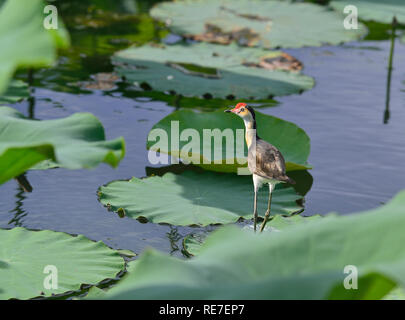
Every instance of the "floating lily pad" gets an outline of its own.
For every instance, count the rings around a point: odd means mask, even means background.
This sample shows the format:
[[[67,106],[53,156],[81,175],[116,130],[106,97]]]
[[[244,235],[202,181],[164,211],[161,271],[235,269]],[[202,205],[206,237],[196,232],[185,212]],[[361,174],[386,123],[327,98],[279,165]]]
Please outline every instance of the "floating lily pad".
[[[161,177],[156,176],[143,179],[133,178],[128,181],[114,181],[105,186],[100,187],[99,196],[100,202],[114,212],[124,211],[126,216],[133,218],[145,218],[154,223],[166,223],[174,225],[196,225],[223,224],[235,222],[241,218],[252,219],[253,195],[253,185],[252,178],[248,176],[240,176],[232,174],[220,174],[211,172],[199,173],[187,171],[179,175],[167,173]],[[303,198],[291,187],[277,187],[273,194],[272,209],[272,214],[279,214],[288,215],[303,209],[295,202]],[[267,200],[268,188],[263,188],[258,201],[259,215],[263,216],[267,207]]]
[[[201,247],[203,244],[205,240],[208,235],[207,233],[193,233],[186,236],[183,241],[183,247],[184,251],[187,256],[193,256],[197,255],[200,251]]]
[[[96,117],[87,113],[78,113],[63,119],[38,121],[28,119],[14,109],[7,107],[0,107],[0,184],[22,173],[39,162],[50,159],[59,166],[71,169],[92,168],[103,162],[116,167],[124,155],[125,147],[123,138],[106,141],[103,127]]]
[[[30,94],[29,91],[28,85],[24,82],[20,80],[14,80],[9,83],[8,89],[1,95],[0,96],[0,105],[2,104],[6,104],[15,103],[29,97]]]
[[[319,219],[288,228],[281,232],[272,232],[256,234],[233,227],[225,227],[215,232],[207,238],[198,255],[194,258],[186,260],[179,259],[150,250],[144,253],[136,262],[135,270],[105,294],[105,299],[165,299],[169,296],[173,299],[356,299],[379,299],[383,297],[395,287],[405,285],[405,274],[403,266],[405,259],[405,248],[403,244],[405,240],[405,191],[402,191],[389,203],[379,208],[361,213],[343,216],[334,216],[324,219]],[[358,290],[347,290],[344,286],[344,280],[353,273],[353,267],[344,270],[348,266],[354,266],[358,272]]]
[[[391,25],[394,15],[399,23],[405,24],[405,2],[402,0],[386,0],[382,1],[378,0],[335,0],[330,2],[330,6],[339,12],[343,13],[343,9],[347,6],[351,5],[357,7],[358,11],[358,15],[360,19],[367,21],[372,21],[384,23]]]
[[[240,118],[234,115],[225,113],[221,110],[213,112],[198,113],[190,110],[179,110],[169,115],[154,125],[148,136],[147,149],[170,155],[179,158],[208,170],[226,172],[237,172],[239,168],[247,166],[245,156],[247,152],[244,140],[244,123]],[[260,137],[276,146],[282,153],[286,162],[287,171],[310,169],[307,161],[310,151],[310,140],[305,131],[294,124],[275,117],[269,116],[256,111],[257,130]],[[216,129],[223,133],[230,130],[234,133],[228,139],[233,148],[234,152],[230,154],[232,149],[226,145],[222,138],[216,144],[214,138],[203,138]],[[179,130],[179,135],[187,129],[196,130],[196,139],[185,138],[181,141],[179,137],[172,136],[172,120],[174,126],[178,124]],[[164,138],[160,140],[158,136],[167,134],[168,139]],[[236,132],[237,128],[243,131]],[[175,141],[173,145],[171,140]]]
[[[40,296],[47,297],[53,294],[59,294],[80,289],[81,284],[96,284],[105,279],[115,277],[124,267],[124,261],[117,252],[109,248],[103,242],[94,242],[81,235],[74,237],[64,233],[51,231],[30,231],[20,227],[9,230],[0,230],[0,241],[1,245],[0,256],[0,299],[8,299],[12,298],[23,299],[32,298]],[[44,287],[45,278],[50,275],[49,271],[45,271],[47,266],[55,266],[57,274],[57,288]]]
[[[270,1],[226,0],[222,1],[212,0],[182,0],[184,1],[166,2],[160,3],[151,10],[152,16],[166,23],[173,32],[196,40],[227,44],[235,41],[241,45],[268,48],[288,47],[293,48],[305,46],[319,46],[325,44],[338,44],[343,42],[357,40],[365,34],[365,28],[360,24],[360,30],[345,30],[342,26],[342,15],[337,14],[326,7],[307,3],[292,3],[288,1]]]
[[[120,255],[125,257],[128,258],[134,258],[137,254],[130,250],[126,249],[119,249],[121,250],[117,250],[117,251]]]
[[[284,53],[277,51],[268,51],[256,48],[242,48],[235,45],[225,46],[203,43],[198,43],[191,45],[179,45],[165,46],[147,45],[137,48],[129,48],[114,55],[112,59],[117,66],[116,71],[129,81],[136,83],[140,86],[146,83],[147,87],[159,91],[173,91],[184,96],[201,97],[208,94],[215,98],[225,98],[229,97],[251,99],[266,99],[276,95],[280,96],[298,93],[313,87],[314,83],[313,79],[298,72],[300,63],[293,56],[287,59]],[[293,68],[291,72],[285,71],[286,68]]]
[[[58,30],[48,30],[44,28],[43,23],[45,15],[43,11],[45,5],[42,0],[32,0],[28,1],[20,0],[8,0],[0,8],[0,67],[0,95],[8,88],[8,83],[17,67],[39,67],[48,66],[55,61],[57,48],[68,46],[68,35],[60,21]]]

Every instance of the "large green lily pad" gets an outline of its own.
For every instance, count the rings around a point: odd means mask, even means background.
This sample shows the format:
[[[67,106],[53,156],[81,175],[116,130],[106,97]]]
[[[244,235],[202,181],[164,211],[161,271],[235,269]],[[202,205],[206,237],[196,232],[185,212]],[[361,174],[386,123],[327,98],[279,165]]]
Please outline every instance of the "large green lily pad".
[[[124,261],[117,252],[109,248],[103,242],[94,242],[81,235],[74,237],[64,233],[51,231],[30,231],[20,227],[9,230],[0,230],[0,241],[1,245],[0,256],[0,299],[8,299],[13,298],[24,299],[42,296],[46,297],[52,294],[59,294],[80,289],[81,284],[96,284],[105,279],[115,277],[124,267]],[[51,288],[47,289],[44,285],[45,278],[50,275],[48,270],[45,274],[46,266],[54,266],[57,270],[57,288]]]
[[[314,83],[312,78],[302,75],[299,71],[273,70],[268,69],[277,66],[283,65],[283,61],[290,59],[291,63],[287,62],[284,64],[285,68],[299,68],[300,63],[279,51],[268,51],[256,48],[241,48],[235,45],[225,46],[203,43],[199,43],[191,45],[154,46],[148,45],[136,48],[129,48],[114,55],[112,59],[117,66],[116,71],[128,80],[139,84],[146,83],[156,91],[172,91],[187,96],[203,96],[208,94],[215,98],[225,98],[229,96],[248,99],[266,99],[270,96],[277,96],[299,93],[313,87]]]
[[[307,3],[292,3],[288,1],[270,1],[226,0],[222,1],[212,0],[182,0],[184,1],[166,2],[160,3],[151,10],[151,15],[156,18],[167,23],[173,32],[181,34],[193,39],[228,44],[235,39],[240,45],[259,46],[266,48],[286,47],[293,48],[305,46],[319,46],[325,44],[337,44],[348,41],[358,40],[365,32],[365,28],[360,24],[360,30],[345,30],[342,26],[342,15],[337,14],[326,7]]]
[[[56,51],[58,47],[66,47],[69,41],[67,33],[59,21],[58,30],[48,30],[44,28],[43,23],[45,16],[43,12],[45,3],[41,0],[9,0],[0,7],[0,95],[8,88],[8,83],[17,67],[41,67],[50,65],[56,60]]]
[[[174,225],[196,225],[223,224],[235,222],[241,218],[252,219],[253,197],[253,187],[252,178],[248,176],[240,176],[232,174],[220,174],[211,172],[199,173],[187,171],[179,175],[167,173],[161,177],[156,176],[143,179],[133,178],[129,181],[114,181],[99,189],[99,198],[102,204],[119,213],[123,213],[132,218],[145,218],[154,223],[168,223]],[[272,208],[272,214],[281,214],[288,215],[303,209],[295,202],[303,196],[296,194],[292,187],[283,188],[279,185],[273,193]],[[268,188],[263,188],[258,201],[259,215],[263,216],[267,207],[267,200]]]
[[[226,172],[237,172],[239,168],[247,166],[246,159],[247,150],[244,140],[244,123],[240,118],[232,114],[226,113],[222,110],[200,113],[189,110],[178,110],[155,124],[148,136],[147,149],[170,155],[179,158],[208,170]],[[307,161],[310,151],[310,140],[304,130],[292,123],[275,117],[266,115],[256,111],[257,131],[260,137],[276,146],[282,153],[286,162],[287,171],[310,169]],[[218,130],[222,133],[233,131],[233,137],[229,134],[228,143],[233,146],[234,153],[230,154],[232,149],[226,146],[226,141],[219,140],[216,144],[214,138],[204,138],[204,132],[215,132],[211,130]],[[189,130],[196,131],[195,138],[184,137],[183,141],[179,139],[182,133],[192,132]],[[172,130],[178,124],[180,136],[176,138],[175,129],[172,137]],[[173,145],[171,140],[175,141]]]
[[[188,260],[177,259],[151,250],[144,253],[137,261],[131,273],[107,293],[105,299],[165,299],[169,296],[173,299],[362,299],[381,299],[396,286],[405,286],[405,248],[403,244],[405,240],[405,191],[402,191],[389,203],[379,208],[358,214],[328,217],[289,227],[282,232],[271,232],[256,234],[233,227],[222,228],[209,236],[196,257]],[[343,287],[344,279],[353,272],[344,273],[345,266],[355,266],[359,272],[358,290],[348,290]]]
[[[391,25],[394,15],[399,23],[405,24],[405,2],[402,0],[383,0],[385,1],[377,0],[335,0],[330,3],[332,8],[339,12],[343,12],[343,10],[346,6],[351,5],[356,6],[358,10],[358,15],[360,19],[367,21],[372,21],[384,23]]]
[[[103,127],[96,117],[87,113],[78,113],[63,119],[38,121],[28,119],[14,109],[7,107],[0,107],[0,184],[20,174],[41,161],[50,159],[58,165],[69,169],[92,168],[103,162],[116,167],[125,154],[125,146],[123,138],[118,138],[114,140],[106,141]]]

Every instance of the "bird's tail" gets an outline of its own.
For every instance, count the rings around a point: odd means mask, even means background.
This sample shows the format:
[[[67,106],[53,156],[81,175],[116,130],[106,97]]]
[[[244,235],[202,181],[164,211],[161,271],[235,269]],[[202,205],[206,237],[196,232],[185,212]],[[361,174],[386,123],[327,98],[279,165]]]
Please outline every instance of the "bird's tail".
[[[284,176],[282,181],[283,181],[290,184],[294,185],[296,184],[295,180],[294,180],[291,178],[287,176]]]

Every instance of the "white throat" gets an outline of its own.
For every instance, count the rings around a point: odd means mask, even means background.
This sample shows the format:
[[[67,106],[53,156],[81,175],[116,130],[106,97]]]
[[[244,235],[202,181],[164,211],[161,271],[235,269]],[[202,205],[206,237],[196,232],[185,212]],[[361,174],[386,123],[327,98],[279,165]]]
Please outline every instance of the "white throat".
[[[248,149],[256,137],[256,129],[252,128],[254,127],[254,120],[253,118],[250,114],[242,118],[244,120],[246,131],[245,135],[245,139],[247,144]]]

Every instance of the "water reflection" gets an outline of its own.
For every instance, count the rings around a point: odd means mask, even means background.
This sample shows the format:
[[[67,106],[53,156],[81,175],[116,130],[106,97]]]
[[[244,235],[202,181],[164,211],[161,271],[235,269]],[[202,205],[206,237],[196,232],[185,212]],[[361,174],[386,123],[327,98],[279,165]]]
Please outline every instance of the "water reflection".
[[[387,125],[390,117],[390,112],[389,105],[390,101],[391,83],[392,74],[393,66],[393,59],[395,46],[396,32],[397,22],[395,17],[394,16],[392,24],[391,39],[391,43],[389,59],[388,64],[387,84],[386,89],[386,98],[384,116],[383,123]]]
[[[28,112],[27,110],[28,118],[31,119],[35,119],[35,96],[33,95],[28,98]]]
[[[177,227],[173,226],[170,225],[170,231],[166,233],[167,236],[169,240],[171,249],[170,251],[170,255],[172,255],[178,251],[179,251],[179,247],[177,243],[182,239],[182,235],[180,234],[179,233]]]
[[[8,222],[8,225],[11,225],[15,227],[22,227],[23,225],[23,219],[27,214],[27,213],[23,208],[23,203],[26,198],[24,189],[20,186],[17,188],[17,192],[15,196],[16,200],[16,207],[12,210],[8,212],[12,214],[13,214],[13,218]]]

